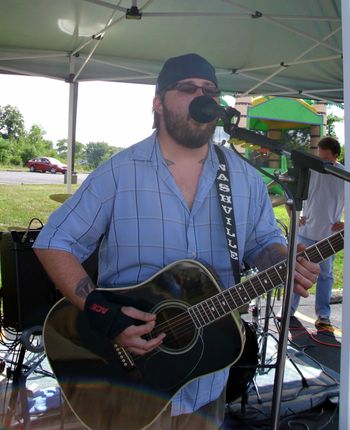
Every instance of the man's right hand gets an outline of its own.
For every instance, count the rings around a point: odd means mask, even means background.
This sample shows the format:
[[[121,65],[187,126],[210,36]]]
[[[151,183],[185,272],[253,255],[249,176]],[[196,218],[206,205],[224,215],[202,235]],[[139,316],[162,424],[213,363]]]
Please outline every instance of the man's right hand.
[[[165,337],[165,333],[161,333],[154,338],[147,340],[142,336],[149,334],[154,329],[155,325],[156,315],[141,311],[133,307],[123,306],[121,310],[123,313],[133,319],[142,321],[145,323],[140,325],[132,325],[128,327],[115,338],[116,343],[132,353],[139,355],[143,355],[153,350],[161,345]]]

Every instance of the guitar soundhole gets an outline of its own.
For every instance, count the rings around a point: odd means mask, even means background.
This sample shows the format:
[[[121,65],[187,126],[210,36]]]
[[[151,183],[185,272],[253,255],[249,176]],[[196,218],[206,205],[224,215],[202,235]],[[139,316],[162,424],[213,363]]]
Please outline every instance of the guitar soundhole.
[[[168,353],[176,354],[177,353],[182,353],[190,349],[200,335],[200,331],[195,326],[192,320],[186,310],[187,308],[185,304],[181,302],[162,302],[161,306],[154,311],[157,315],[157,325],[156,323],[157,330],[165,331],[166,335],[160,348]]]

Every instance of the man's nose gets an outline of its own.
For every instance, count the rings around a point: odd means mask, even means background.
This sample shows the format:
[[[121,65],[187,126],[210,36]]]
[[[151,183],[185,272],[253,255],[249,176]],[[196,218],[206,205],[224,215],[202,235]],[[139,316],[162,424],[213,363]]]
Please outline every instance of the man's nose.
[[[195,94],[196,96],[199,95],[199,96],[201,95],[205,95],[205,93],[203,87],[197,87]]]

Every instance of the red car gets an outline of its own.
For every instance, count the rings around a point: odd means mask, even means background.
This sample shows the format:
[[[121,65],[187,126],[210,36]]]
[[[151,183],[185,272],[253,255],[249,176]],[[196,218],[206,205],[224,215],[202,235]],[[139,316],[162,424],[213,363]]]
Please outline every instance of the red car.
[[[54,174],[58,172],[62,173],[66,173],[67,169],[67,166],[58,160],[54,158],[50,157],[39,157],[32,159],[28,160],[26,164],[30,171],[33,172],[38,171],[45,172],[49,172],[53,174]]]

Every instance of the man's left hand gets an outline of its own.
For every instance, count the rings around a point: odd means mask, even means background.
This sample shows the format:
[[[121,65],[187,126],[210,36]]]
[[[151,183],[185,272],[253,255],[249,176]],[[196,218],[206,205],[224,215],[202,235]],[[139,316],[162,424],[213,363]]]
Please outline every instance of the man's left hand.
[[[312,286],[316,282],[320,272],[319,264],[313,263],[309,261],[305,258],[298,256],[295,268],[294,288],[294,292],[298,294],[303,297],[308,297],[309,293],[308,291]],[[298,244],[298,252],[305,250],[306,246],[302,244]]]

